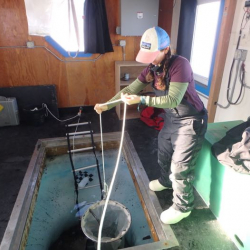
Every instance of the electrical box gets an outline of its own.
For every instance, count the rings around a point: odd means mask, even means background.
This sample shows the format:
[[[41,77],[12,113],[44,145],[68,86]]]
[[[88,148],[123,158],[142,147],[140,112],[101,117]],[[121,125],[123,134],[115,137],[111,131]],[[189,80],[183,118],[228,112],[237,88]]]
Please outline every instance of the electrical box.
[[[1,107],[0,116],[0,127],[3,126],[19,125],[19,117],[18,108],[16,100],[16,98],[8,98],[1,96],[0,97],[0,109]]]
[[[121,35],[124,36],[142,36],[143,33],[148,29],[155,26],[159,26],[158,25],[159,0],[120,0],[121,16]]]

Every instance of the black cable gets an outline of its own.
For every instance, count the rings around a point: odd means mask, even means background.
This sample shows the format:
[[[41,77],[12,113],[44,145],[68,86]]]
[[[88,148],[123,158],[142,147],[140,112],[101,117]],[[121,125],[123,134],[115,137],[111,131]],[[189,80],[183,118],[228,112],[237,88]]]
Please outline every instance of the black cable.
[[[230,103],[229,96],[230,85],[231,81],[232,71],[234,66],[235,60],[234,58],[230,69],[228,84],[227,87],[227,99],[228,103]]]
[[[240,80],[241,86],[239,95],[236,101],[235,102],[229,101],[228,102],[232,105],[236,105],[240,99],[241,95],[242,95],[242,91],[244,86],[245,70],[245,65],[246,64],[242,63],[240,71]]]
[[[78,198],[78,185],[76,176],[75,169],[73,162],[72,156],[71,153],[70,140],[68,130],[68,123],[66,126],[67,134],[67,138],[68,148],[70,161],[73,174],[74,182],[76,196],[76,200],[75,202],[77,207],[77,211],[79,214],[79,209],[80,211],[78,204],[79,203]],[[80,119],[79,117],[78,124]]]
[[[235,62],[235,58],[234,58],[231,65],[229,76],[227,88],[227,100],[229,104],[235,105],[237,104],[239,99],[240,99],[242,92],[243,85],[241,83],[241,88],[240,93],[236,101],[237,102],[232,102],[229,98],[230,85],[231,81],[232,73],[234,66]],[[238,50],[241,39],[242,31],[242,26],[245,16],[248,13],[246,12],[245,12],[242,19],[241,24],[241,26],[238,39],[237,43],[236,50]],[[242,66],[241,69],[242,71]],[[238,73],[237,71],[236,73]]]
[[[79,203],[78,194],[79,196],[78,187],[77,176],[75,170],[75,169],[71,152],[70,139],[69,133],[69,129],[68,124],[65,125],[66,129],[67,140],[69,155],[71,166],[71,167],[73,174],[75,190],[76,197],[75,202],[77,209],[78,214],[80,214],[79,210],[80,211],[78,203]],[[77,122],[78,124],[80,121],[81,117],[83,108],[81,106],[77,115],[79,118]],[[75,133],[77,131],[77,125]],[[74,143],[73,146],[74,148]]]

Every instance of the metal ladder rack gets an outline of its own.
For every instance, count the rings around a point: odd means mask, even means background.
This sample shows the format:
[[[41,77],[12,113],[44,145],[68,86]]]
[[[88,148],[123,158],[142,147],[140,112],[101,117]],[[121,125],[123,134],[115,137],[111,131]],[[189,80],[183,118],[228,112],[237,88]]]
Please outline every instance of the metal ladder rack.
[[[75,190],[76,194],[76,204],[78,204],[78,191],[82,189],[90,188],[98,186],[100,186],[101,194],[101,199],[103,199],[103,194],[102,192],[103,190],[101,178],[100,169],[98,160],[96,156],[94,140],[93,135],[93,131],[91,126],[91,122],[83,122],[81,123],[67,124],[65,125],[66,129],[67,142],[68,146],[68,151],[67,151],[69,155],[71,166],[74,179]],[[88,169],[94,168],[96,167],[97,168],[99,183],[99,185],[94,185],[81,188],[78,187],[76,172]],[[92,150],[96,160],[96,164],[75,169],[73,161],[72,153],[76,153],[86,151],[90,151],[88,150]],[[76,149],[72,149],[70,141],[70,138],[74,136],[83,135],[88,135],[88,133],[91,137],[91,140],[92,146],[83,148]],[[69,128],[72,127],[84,126],[88,124],[89,130],[85,131],[77,132],[69,132]]]

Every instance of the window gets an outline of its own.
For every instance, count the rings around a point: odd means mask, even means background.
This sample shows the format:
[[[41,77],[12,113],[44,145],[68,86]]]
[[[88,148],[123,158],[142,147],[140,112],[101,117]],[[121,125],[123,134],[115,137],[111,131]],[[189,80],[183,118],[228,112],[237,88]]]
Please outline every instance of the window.
[[[197,83],[204,87],[209,87],[209,82],[212,69],[213,71],[214,52],[216,45],[217,28],[220,20],[221,1],[217,0],[197,0],[197,4],[196,15],[193,38],[192,48],[191,55],[191,60],[190,60],[194,75],[194,78]]]
[[[52,24],[50,35],[46,37],[46,41],[47,41],[60,52],[63,56],[67,57],[72,56],[70,57],[81,56],[89,56],[92,54],[84,54],[84,22],[83,17],[84,19],[84,4],[85,0],[72,0],[75,6],[76,16],[75,20],[73,17],[73,9],[71,5],[69,8],[69,3],[72,1],[62,1],[54,8],[51,22]],[[81,53],[77,54],[78,48]]]

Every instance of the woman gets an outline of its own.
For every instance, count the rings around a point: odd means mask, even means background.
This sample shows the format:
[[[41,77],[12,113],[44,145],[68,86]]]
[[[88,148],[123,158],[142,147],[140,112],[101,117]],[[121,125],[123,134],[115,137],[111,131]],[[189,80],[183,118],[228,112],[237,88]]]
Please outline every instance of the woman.
[[[129,105],[134,104],[141,103],[151,107],[162,108],[165,110],[164,125],[158,136],[158,162],[161,168],[161,175],[158,180],[154,180],[149,183],[149,188],[153,191],[161,191],[165,189],[173,189],[173,205],[168,209],[162,212],[160,217],[162,222],[166,224],[174,224],[186,217],[189,216],[194,206],[194,200],[193,187],[195,163],[203,141],[207,126],[207,112],[195,89],[192,69],[188,60],[180,56],[171,56],[169,35],[164,30],[159,27],[154,27],[145,31],[141,39],[140,50],[135,60],[142,63],[149,63],[149,66],[145,68],[134,82],[114,96],[110,101],[116,100],[120,98]],[[151,83],[156,95],[155,97],[145,96],[136,96],[137,93]],[[115,104],[100,106],[97,103],[94,108],[99,115],[101,112],[112,108]]]

